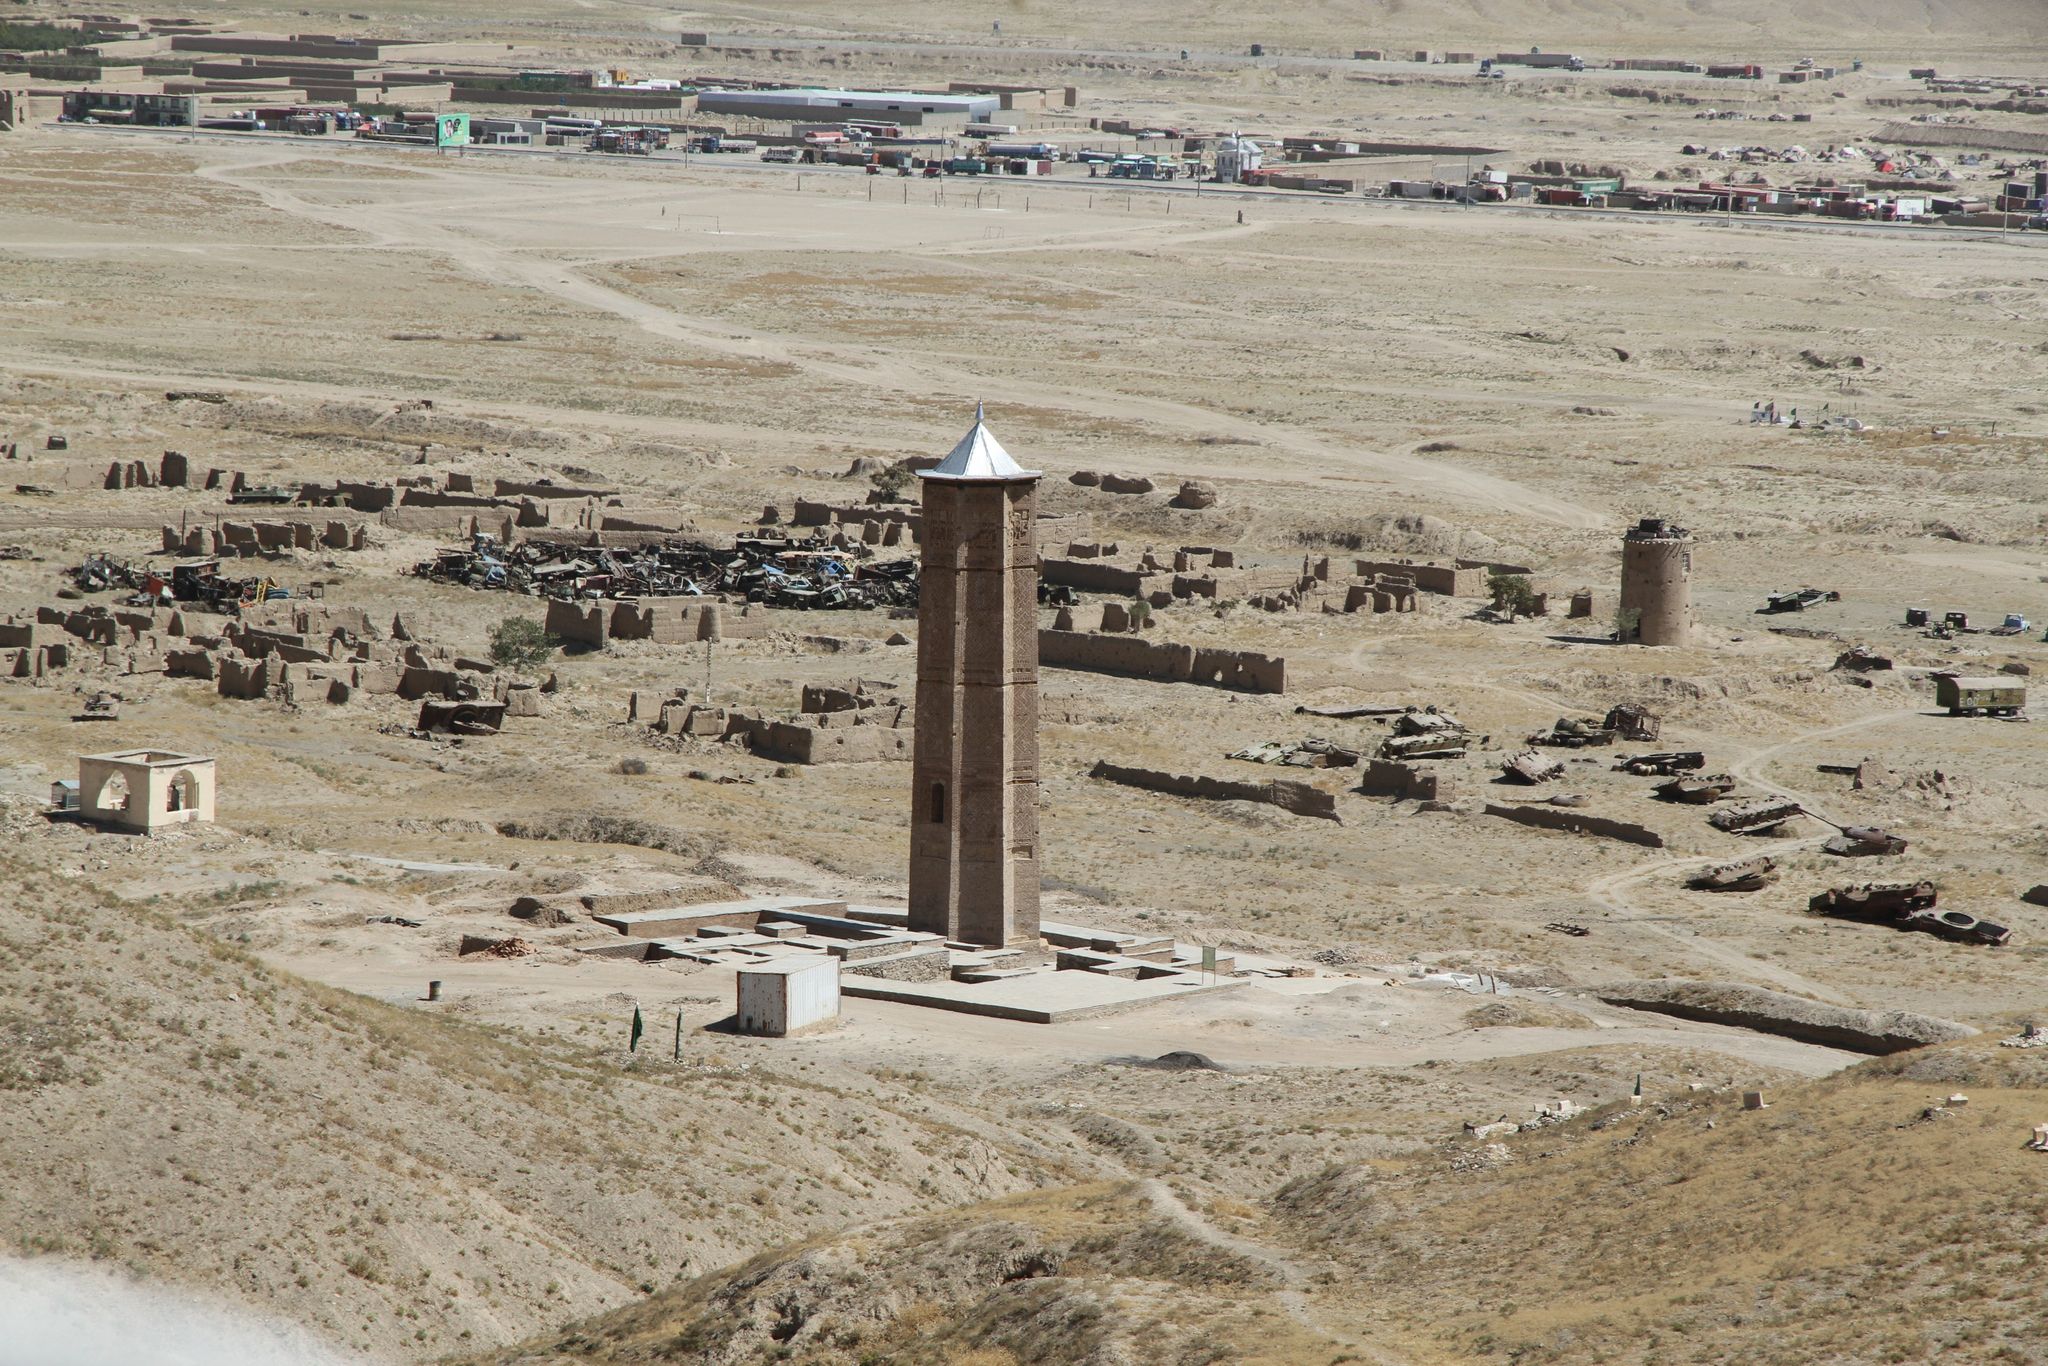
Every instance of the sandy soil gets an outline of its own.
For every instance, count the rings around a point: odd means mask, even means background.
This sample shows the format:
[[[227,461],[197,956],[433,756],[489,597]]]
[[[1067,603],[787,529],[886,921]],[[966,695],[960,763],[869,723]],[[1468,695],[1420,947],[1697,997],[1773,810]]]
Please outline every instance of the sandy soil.
[[[1071,1026],[1030,1027],[854,1002],[839,1033],[785,1045],[704,1032],[731,1009],[729,973],[588,960],[589,922],[536,931],[507,916],[512,899],[717,878],[745,891],[901,898],[906,765],[783,769],[726,746],[660,740],[625,722],[627,695],[703,684],[703,652],[630,643],[561,658],[545,717],[461,745],[407,738],[396,698],[307,707],[223,700],[192,680],[110,677],[103,665],[0,687],[0,787],[23,811],[86,752],[147,743],[219,756],[221,830],[144,842],[14,821],[19,875],[167,914],[263,963],[421,1016],[473,1022],[545,1068],[609,1058],[635,1001],[663,1033],[682,1012],[692,1066],[801,1068],[834,1098],[823,1121],[846,1130],[882,1115],[880,1166],[928,1140],[898,1117],[936,1097],[972,1140],[939,1186],[889,1185],[889,1212],[958,1203],[992,1161],[1003,1189],[1174,1171],[1247,1201],[1330,1162],[1375,1160],[1554,1096],[1609,1103],[1633,1085],[1724,1088],[1823,1075],[1855,1060],[1835,1051],[1601,1007],[1586,989],[1626,977],[1694,975],[1986,1024],[2038,1005],[2048,912],[2018,897],[2048,875],[2039,727],[1940,716],[1923,670],[2041,667],[2048,578],[2040,500],[2048,415],[2041,243],[1210,196],[1115,195],[1083,181],[974,190],[765,168],[424,155],[360,146],[35,130],[0,143],[0,439],[22,443],[7,489],[61,463],[155,458],[164,450],[276,480],[448,473],[603,480],[728,532],[790,497],[859,498],[849,462],[945,451],[981,400],[1009,449],[1049,473],[1043,505],[1127,546],[1229,545],[1264,566],[1346,551],[1478,555],[1533,565],[1540,587],[1613,589],[1623,526],[1659,514],[1694,528],[1699,642],[1682,650],[1619,649],[1582,621],[1484,622],[1474,601],[1426,597],[1413,617],[1168,608],[1158,635],[1286,655],[1285,698],[1047,671],[1043,812],[1049,914],[1318,963],[1320,973]],[[1107,71],[1110,108],[1373,123],[1555,156],[1585,126],[1584,157],[1662,167],[1697,127],[1684,113],[1531,83],[1482,110],[1456,88],[1217,68],[1170,83]],[[1818,822],[1762,843],[1722,835],[1589,751],[1563,781],[1596,813],[1649,824],[1662,850],[1530,830],[1476,812],[1524,734],[1631,699],[1663,713],[1664,741],[1837,822],[1885,824],[1913,840],[1902,859],[1850,863],[1821,854]],[[1296,716],[1296,704],[1436,703],[1490,739],[1443,769],[1457,802],[1438,812],[1353,794],[1341,769],[1308,776],[1339,794],[1340,824],[1132,792],[1084,776],[1096,758],[1256,778],[1228,749],[1312,733],[1372,746],[1378,724]],[[436,1336],[358,1310],[396,1292],[340,1270],[320,1284],[337,1338],[389,1357],[508,1342],[636,1291],[595,1220],[540,1213],[531,1227],[578,1270],[548,1295],[549,1262],[502,1252],[511,1310],[420,1306]],[[0,561],[0,613],[55,602],[62,569],[94,550],[139,558],[164,524],[222,514],[212,494],[93,490],[47,499],[0,491],[0,538],[37,558]],[[442,587],[403,574],[442,541],[378,526],[365,553],[298,555],[274,572],[466,653],[535,600]],[[710,657],[717,699],[792,710],[801,684],[860,678],[909,689],[913,660],[884,613],[821,613]],[[1849,880],[1922,877],[2017,936],[1996,952],[1808,916],[1810,893]],[[506,838],[498,822],[601,809],[680,831],[679,852]],[[691,1270],[859,1219],[852,1196],[782,1222],[679,1208],[684,1228],[726,1221]],[[1559,1016],[1534,1025],[1475,1025],[1476,996],[1413,984],[1410,966],[1502,973]],[[1220,506],[1191,513],[1069,485],[1080,468],[1215,482]],[[1913,61],[1966,7],[1908,5],[1872,19],[1869,53]],[[1907,605],[2032,618],[2026,636],[1932,641],[1898,626]],[[1683,889],[1692,868],[1764,849],[1784,867],[1766,891],[1714,898]],[[1005,7],[1003,25],[1127,43],[1158,28],[1142,9],[1095,21]],[[128,1256],[162,1274],[226,1286],[215,1263],[137,1226]],[[1754,428],[1758,400],[1859,417],[1863,432]],[[675,18],[620,6],[521,51],[595,50],[604,14],[641,29]],[[1843,596],[1796,619],[1755,616],[1766,592],[1809,583]],[[517,961],[457,960],[460,935],[521,933],[541,950]],[[1881,72],[1808,140],[1864,135]],[[931,21],[820,6],[801,15],[816,32]],[[1898,659],[1866,689],[1829,666],[1857,641]],[[1115,1063],[1186,1047],[1232,1070],[1172,1075]],[[110,685],[127,700],[114,726],[74,725],[78,695]],[[54,1229],[65,1176],[15,1174]],[[1897,775],[1863,789],[1817,768],[1869,757]],[[1309,10],[1301,41],[1333,42],[1353,17]],[[234,1285],[258,1303],[300,1305],[288,1279]],[[2037,7],[1979,5],[2024,42]],[[910,79],[942,59],[913,47],[882,60]],[[1634,7],[1569,20],[1631,36]],[[1237,42],[1246,16],[1178,41]],[[729,8],[688,17],[696,26],[768,20]],[[1655,31],[1705,45],[1719,19]],[[221,391],[222,405],[167,401],[169,389]],[[946,16],[959,36],[987,26],[973,6]]]

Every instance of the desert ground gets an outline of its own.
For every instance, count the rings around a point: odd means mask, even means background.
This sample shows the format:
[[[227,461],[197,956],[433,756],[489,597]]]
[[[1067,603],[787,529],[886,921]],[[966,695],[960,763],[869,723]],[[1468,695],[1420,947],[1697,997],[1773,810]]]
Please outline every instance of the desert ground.
[[[734,1035],[730,968],[588,957],[609,929],[513,918],[515,902],[680,888],[699,901],[782,894],[901,906],[908,853],[909,764],[793,764],[645,725],[664,695],[789,714],[805,684],[914,691],[916,621],[881,610],[776,612],[759,638],[559,651],[540,712],[483,738],[416,735],[417,701],[239,699],[84,648],[45,678],[1,678],[0,1251],[149,1283],[286,1326],[343,1360],[825,1362],[2043,1361],[2031,1126],[2048,1121],[2047,1053],[1997,1047],[2046,1007],[2048,741],[2036,723],[1945,715],[1930,670],[2027,678],[2048,656],[2048,236],[1107,188],[1079,177],[975,187],[721,162],[446,154],[353,143],[45,126],[0,135],[0,445],[1,618],[117,601],[68,577],[89,555],[166,565],[160,530],[280,514],[195,488],[96,489],[59,475],[177,452],[261,484],[465,477],[604,486],[726,540],[797,500],[859,503],[875,467],[945,453],[984,409],[1063,532],[1137,551],[1213,545],[1276,573],[1318,558],[1458,557],[1527,566],[1554,614],[1498,621],[1482,599],[1421,593],[1414,613],[1273,612],[1237,598],[1159,608],[1151,636],[1286,657],[1282,696],[1048,668],[1040,681],[1046,918],[1159,934],[1295,969],[1123,1013],[1042,1026],[849,997],[838,1029],[790,1041]],[[779,80],[1079,82],[1090,113],[1445,141],[1696,177],[1694,105],[1519,75],[1499,89],[1318,63],[1364,44],[1866,57],[1871,69],[1831,91],[1670,92],[1814,115],[1810,145],[1868,139],[1913,64],[2040,73],[2048,23],[2031,2],[1866,0],[1819,14],[1751,4],[1324,5],[1252,12],[1016,4],[504,7],[369,17],[443,44],[689,75],[672,33],[700,28],[784,45],[727,66]],[[462,535],[367,517],[362,550],[301,549],[238,567],[471,659],[543,600],[413,575]],[[1812,815],[1763,840],[1726,834],[1588,749],[1541,795],[1496,781],[1527,735],[1629,701],[1662,715],[1661,749],[1699,749],[1747,795],[1794,797]],[[1951,1020],[1976,1034],[1889,1056],[1607,1002],[1602,988],[1662,978],[1765,989],[1817,1005]],[[219,819],[142,838],[48,817],[49,789],[85,755],[139,746],[215,757]],[[1298,711],[1434,705],[1481,736],[1429,803],[1359,793],[1356,768],[1263,770],[1227,752],[1314,736],[1370,753],[1387,723]],[[1643,649],[1561,609],[1574,590],[1616,591],[1624,529],[1647,516],[1692,530],[1694,640]],[[1938,882],[1944,902],[2013,930],[1998,948],[1811,915],[1813,892],[1871,880]],[[1088,776],[1097,760],[1252,781],[1282,775],[1334,795],[1338,821],[1136,790]],[[1510,823],[1482,808],[1561,791],[1656,834],[1656,848]],[[2019,635],[1934,638],[1903,624],[1908,607],[2033,623]],[[1701,867],[1767,852],[1779,877],[1754,893],[1689,891]],[[350,31],[364,22],[316,0],[294,13],[233,6],[251,29]],[[1831,857],[1831,825],[1884,826],[1911,841],[1895,859]],[[1810,585],[1840,594],[1796,616],[1759,616],[1767,594]],[[1157,492],[1125,497],[1068,481],[1079,470],[1149,478]],[[1756,426],[1759,402],[1854,425]],[[1473,1135],[1565,1099],[1577,1118]],[[519,936],[524,955],[460,954],[462,938]],[[1169,506],[1183,480],[1214,486],[1213,508]],[[1836,666],[1858,644],[1894,660],[1883,673]],[[120,695],[118,721],[73,720],[102,691]],[[1299,60],[1240,61],[1262,39]]]

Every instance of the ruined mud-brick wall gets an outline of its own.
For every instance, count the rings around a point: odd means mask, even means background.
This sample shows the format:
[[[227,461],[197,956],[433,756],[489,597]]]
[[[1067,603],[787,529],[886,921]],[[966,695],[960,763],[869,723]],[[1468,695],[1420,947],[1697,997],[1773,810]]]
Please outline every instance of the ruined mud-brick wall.
[[[582,893],[578,899],[582,907],[594,917],[652,910],[689,907],[738,897],[738,890],[728,884],[707,878],[687,883],[678,883],[640,892]],[[842,914],[846,908],[844,903],[822,903],[815,908],[820,914]],[[759,911],[750,911],[748,922],[738,927],[752,929],[760,916]]]
[[[1174,573],[1168,589],[1176,599],[1204,598],[1214,600],[1244,597],[1263,592],[1282,592],[1295,588],[1295,577],[1291,574],[1258,573],[1252,570],[1211,571],[1202,573]]]
[[[1251,652],[1198,647],[1194,654],[1192,682],[1256,693],[1280,694],[1286,691],[1286,661],[1282,658]]]
[[[348,701],[355,694],[398,694],[412,701],[435,697],[451,701],[473,701],[482,696],[484,683],[458,671],[396,666],[377,662],[349,663],[335,660],[322,667],[288,661],[276,653],[260,659],[233,654],[203,651],[175,651],[166,659],[167,671],[179,676],[215,677],[220,696],[247,700],[267,698],[295,701],[324,700],[334,704]]]
[[[97,605],[73,609],[44,605],[37,608],[37,625],[58,627],[73,637],[97,645],[133,644],[147,635],[180,635],[184,633],[183,614],[175,610],[135,608],[109,608]]]
[[[837,523],[857,523],[867,521],[893,522],[908,526],[919,526],[922,521],[921,512],[910,504],[860,504],[838,505],[798,498],[795,502],[791,522],[798,526],[819,526]]]
[[[1403,560],[1383,561],[1361,559],[1354,562],[1354,571],[1359,577],[1369,578],[1381,575],[1410,577],[1420,591],[1462,597],[1485,596],[1486,570],[1482,567],[1462,567],[1458,564]]]
[[[213,680],[217,677],[219,656],[216,650],[199,647],[185,649],[175,649],[165,652],[166,673],[173,677],[185,677]]]
[[[216,527],[194,526],[182,531],[167,524],[161,528],[163,550],[170,554],[230,556],[280,553],[286,549],[309,550],[363,550],[368,543],[365,529],[330,520],[320,527],[311,522],[251,523],[223,522]]]
[[[892,546],[921,543],[923,519],[920,511],[907,505],[893,504],[870,504],[834,505],[800,498],[795,501],[789,522],[792,527],[814,527],[837,526],[844,528],[863,543],[870,545]],[[764,520],[781,520],[777,511],[772,518],[765,516],[774,509],[764,509]]]
[[[1590,619],[1603,623],[1613,623],[1618,611],[1618,596],[1611,592],[1600,593],[1590,589],[1580,589],[1570,595],[1568,609],[1568,619]]]
[[[393,507],[379,513],[380,524],[393,529],[421,533],[437,533],[464,527],[474,511],[467,508],[445,508]]]
[[[468,492],[459,492],[412,486],[403,489],[398,501],[400,506],[406,508],[459,508],[473,511],[480,508],[495,509],[513,505],[494,497]]]
[[[222,697],[345,702],[357,691],[469,700],[480,696],[494,667],[482,661],[455,659],[417,643],[377,641],[363,609],[294,602],[251,604],[240,619],[219,618],[172,609],[40,607],[34,624],[12,619],[0,622],[0,674],[34,677],[39,669],[67,665],[72,657],[63,644],[43,639],[54,627],[102,649],[105,665],[131,674],[147,672],[213,681]],[[498,689],[519,715],[538,713],[537,698],[499,681]],[[8,647],[7,641],[28,641],[28,646]]]
[[[1537,571],[1531,566],[1520,565],[1503,562],[1460,557],[1455,562],[1460,569],[1469,569],[1506,575],[1514,575],[1531,578]]]
[[[2021,152],[2037,155],[2048,154],[2048,134],[2004,128],[1990,129],[1972,126],[1945,126],[1900,122],[1884,124],[1875,136],[1890,145],[1941,146]]]
[[[1361,775],[1358,791],[1370,795],[1386,795],[1404,799],[1434,800],[1439,796],[1440,781],[1438,773],[1414,768],[1396,761],[1369,759]]]
[[[689,702],[681,698],[670,698],[660,703],[657,718],[649,727],[660,734],[677,734],[710,738],[722,738],[729,733],[730,717],[725,708],[706,706]]]
[[[744,735],[753,754],[787,763],[810,764],[908,760],[912,757],[914,728],[871,724],[816,726],[735,712],[728,717],[727,733]]]
[[[361,608],[279,601],[252,605],[243,611],[241,619],[247,625],[260,629],[308,634],[328,634],[338,630],[358,636],[370,636],[372,631],[367,611]]]
[[[610,638],[625,640],[642,639],[664,644],[676,644],[759,637],[770,629],[769,610],[756,604],[733,604],[699,598],[661,598],[620,601],[612,610],[608,626]]]
[[[908,534],[913,541],[917,538],[914,527],[907,531],[905,524],[894,521],[884,522],[872,520],[845,523],[843,531],[835,538],[835,542],[848,541],[856,537],[863,545],[887,548],[900,546]]]
[[[566,644],[602,647],[609,638],[609,603],[581,603],[551,598],[546,607],[544,625],[545,632]]]
[[[238,649],[252,658],[267,658],[274,655],[289,663],[325,663],[335,658],[344,649],[339,637],[328,638],[323,648],[298,635],[250,628],[237,631],[230,628],[230,637]]]
[[[1299,815],[1338,821],[1335,796],[1307,783],[1287,780],[1252,782],[1164,772],[1097,761],[1089,776],[1141,789],[1207,800],[1244,800],[1272,804]]]
[[[892,701],[848,711],[823,712],[806,714],[801,723],[821,729],[842,729],[859,726],[866,727],[894,728],[902,726],[911,720],[910,709],[904,704]]]
[[[72,657],[68,646],[60,641],[45,644],[12,649],[0,647],[0,676],[31,679],[40,678],[49,673],[68,667]]]
[[[393,508],[400,493],[394,485],[339,481],[331,485],[302,484],[298,500],[305,503],[322,504],[331,503],[365,513],[380,513]]]
[[[543,619],[546,632],[565,643],[600,648],[612,639],[652,641],[663,644],[689,644],[697,641],[754,638],[766,634],[773,624],[769,610],[756,604],[734,604],[698,597],[673,597],[589,603],[550,599]]]
[[[1186,682],[1260,693],[1284,693],[1286,686],[1286,660],[1252,652],[1195,647],[1171,642],[1150,642],[1134,636],[1051,630],[1039,631],[1040,664],[1173,682]]]
[[[515,499],[529,498],[559,500],[605,499],[618,496],[619,490],[578,487],[540,482],[518,481],[499,478],[494,480],[494,497],[501,499]],[[453,476],[449,486],[454,487]]]
[[[1041,570],[1043,581],[1052,585],[1070,587],[1081,591],[1111,593],[1133,597],[1148,596],[1153,589],[1171,583],[1165,571],[1113,564],[1100,559],[1077,559],[1047,558],[1042,561]]]
[[[679,509],[636,507],[632,508],[609,507],[586,511],[580,524],[599,533],[638,533],[667,537],[695,530],[694,522]]]
[[[85,651],[74,651],[68,641],[55,639],[59,631],[87,645],[99,647],[99,657],[108,668],[129,674],[165,672],[167,667],[166,639],[184,634],[183,615],[176,611],[91,606],[72,610],[46,605],[38,608],[35,621],[11,617],[0,622],[0,677],[34,679],[92,658]]]
[[[1506,805],[1486,803],[1485,813],[1536,827],[1604,837],[1653,848],[1661,848],[1665,843],[1661,835],[1641,825],[1590,815],[1573,809],[1530,805]]]
[[[1193,677],[1195,648],[1169,642],[1155,642],[1129,635],[1108,635],[1075,631],[1041,630],[1039,634],[1039,656],[1041,665],[1120,674],[1166,681],[1191,681]]]

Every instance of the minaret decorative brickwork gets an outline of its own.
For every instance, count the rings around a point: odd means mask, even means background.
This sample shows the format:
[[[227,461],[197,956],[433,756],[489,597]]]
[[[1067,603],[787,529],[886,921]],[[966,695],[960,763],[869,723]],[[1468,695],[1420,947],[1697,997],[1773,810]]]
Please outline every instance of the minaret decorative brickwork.
[[[922,546],[908,918],[910,928],[981,947],[1035,943],[1039,928],[1038,701],[1036,491],[1041,472],[1021,469],[987,430],[978,408],[975,425],[942,464],[922,472]]]

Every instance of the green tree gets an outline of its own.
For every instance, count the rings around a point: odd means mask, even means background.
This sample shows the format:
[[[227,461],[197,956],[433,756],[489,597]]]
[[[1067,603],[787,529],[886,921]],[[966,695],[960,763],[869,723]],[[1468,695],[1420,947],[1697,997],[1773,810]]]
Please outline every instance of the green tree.
[[[1494,606],[1507,612],[1511,617],[1535,615],[1536,593],[1527,576],[1493,570],[1488,570],[1487,584]]]
[[[494,663],[502,667],[518,671],[531,671],[546,663],[560,645],[560,641],[547,633],[542,625],[527,618],[509,616],[492,629],[490,636],[490,655]]]
[[[870,477],[871,486],[890,500],[902,500],[912,482],[913,472],[905,462],[895,462],[873,473]]]

